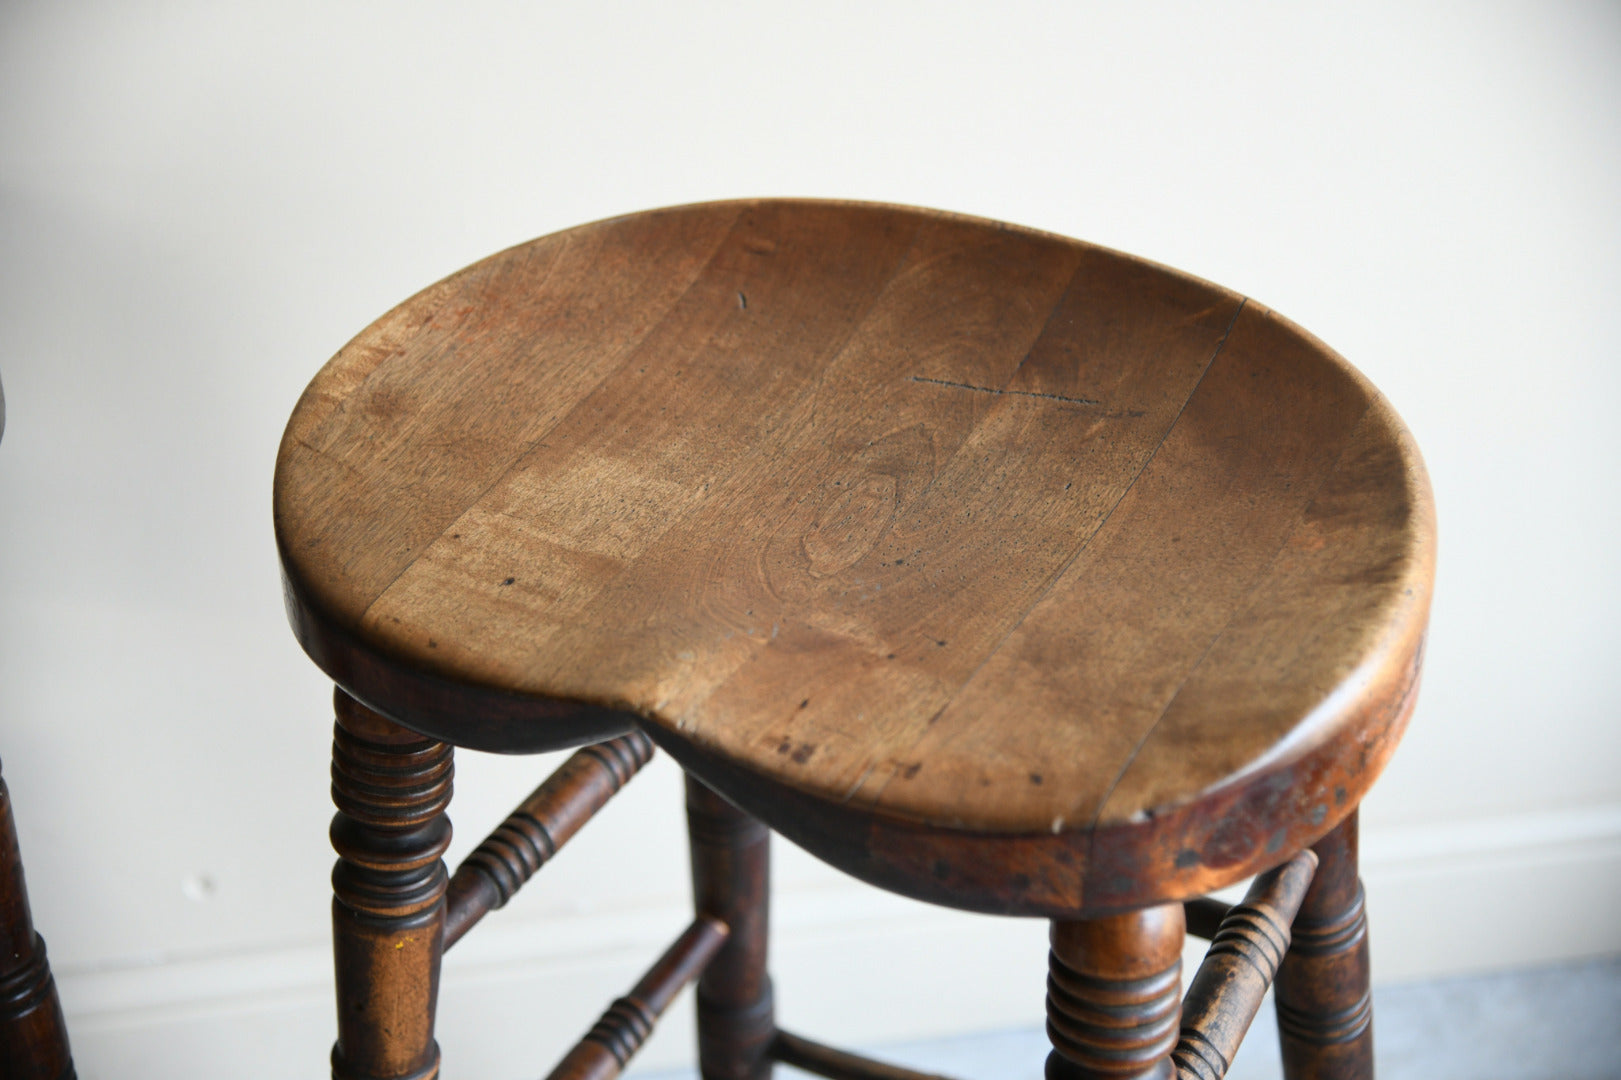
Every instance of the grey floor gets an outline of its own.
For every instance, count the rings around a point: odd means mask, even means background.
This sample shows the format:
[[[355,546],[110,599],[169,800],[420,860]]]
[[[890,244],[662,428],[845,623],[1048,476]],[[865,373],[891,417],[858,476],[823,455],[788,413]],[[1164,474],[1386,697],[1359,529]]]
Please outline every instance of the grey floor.
[[[1621,957],[1576,965],[1384,987],[1375,991],[1377,1070],[1384,1080],[1621,1080]],[[1047,1045],[1043,1031],[1030,1029],[861,1049],[889,1061],[966,1080],[1041,1080]],[[1276,1080],[1281,1077],[1270,1005],[1258,1017],[1229,1075],[1232,1080]],[[645,1080],[693,1080],[695,1073],[665,1072]],[[780,1069],[781,1077],[800,1076],[795,1070]]]

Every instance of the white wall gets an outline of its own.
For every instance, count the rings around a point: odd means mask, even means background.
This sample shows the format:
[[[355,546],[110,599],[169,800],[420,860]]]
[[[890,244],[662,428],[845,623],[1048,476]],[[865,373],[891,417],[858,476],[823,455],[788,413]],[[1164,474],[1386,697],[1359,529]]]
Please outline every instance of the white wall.
[[[1429,458],[1442,520],[1441,566],[1425,689],[1410,735],[1364,813],[1378,977],[1403,979],[1621,949],[1621,636],[1614,614],[1621,592],[1621,317],[1621,10],[1612,4],[1435,5],[721,4],[60,5],[11,1],[0,8],[0,358],[11,415],[0,457],[0,750],[16,804],[37,920],[50,942],[84,1077],[319,1075],[331,1033],[327,952],[327,689],[283,626],[268,510],[273,448],[298,390],[336,346],[401,297],[493,249],[575,223],[653,205],[753,194],[827,195],[927,204],[1029,224],[1141,253],[1245,291],[1308,326],[1361,366],[1403,411]],[[449,1078],[538,1076],[683,921],[686,892],[677,778],[666,762],[636,784],[538,883],[451,956],[441,1026]],[[784,1015],[821,1035],[871,1040],[1040,1022],[1042,927],[927,909],[860,889],[781,844],[776,968]],[[552,763],[467,754],[459,759],[457,859]],[[690,1039],[677,1018],[643,1064],[680,1060]]]

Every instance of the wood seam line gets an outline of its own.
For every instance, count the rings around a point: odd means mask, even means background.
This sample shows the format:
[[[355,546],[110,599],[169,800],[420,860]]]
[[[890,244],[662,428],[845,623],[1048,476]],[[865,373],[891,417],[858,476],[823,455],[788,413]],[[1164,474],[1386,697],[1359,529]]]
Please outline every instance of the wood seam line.
[[[299,446],[323,460],[345,470],[349,473],[364,482],[366,477],[359,469],[345,461],[330,454],[325,451],[314,446],[301,434],[293,441]],[[544,276],[540,284],[543,287],[546,282],[549,281],[557,265],[575,241],[574,237],[567,234],[563,234],[563,247],[555,254],[547,268]],[[375,379],[379,377],[379,373],[387,362],[387,357],[383,361],[379,361],[353,389],[352,394],[359,393],[365,389]],[[450,305],[452,299],[447,297],[440,303],[434,306],[421,321],[421,325],[426,325],[432,322],[435,316]],[[483,263],[492,261],[509,251],[513,250],[513,248],[508,248],[479,260],[470,266],[477,266]],[[334,408],[333,413],[346,411],[347,407],[347,400],[337,404]],[[534,444],[532,441],[528,446],[524,447],[516,457],[522,457]],[[428,286],[427,289],[433,289],[447,279],[441,279],[441,281]],[[396,307],[401,307],[412,302],[409,298]],[[408,563],[406,569],[416,561],[420,554],[412,558],[411,563]],[[527,246],[526,242],[513,246],[519,249]],[[467,267],[462,271],[458,271],[451,275],[453,277],[472,267]],[[392,585],[394,581],[398,579],[399,575],[397,573],[388,585]],[[438,537],[436,537],[432,540],[428,541],[428,546],[437,541]],[[545,433],[542,433],[535,441],[545,437]],[[368,604],[367,611],[369,611],[371,604],[375,602],[375,597],[372,602]],[[361,618],[362,622],[364,620],[365,612],[363,612]],[[484,294],[488,295],[488,289],[484,289]],[[332,414],[329,414],[323,421],[330,418]],[[383,592],[387,590],[388,586],[384,586]],[[527,256],[525,261],[532,261]],[[347,342],[343,348],[349,347]],[[550,427],[546,430],[549,434]],[[362,335],[366,332],[362,330]],[[482,492],[479,497],[482,498]],[[443,535],[442,531],[439,536]],[[383,318],[387,318],[386,314]]]
[[[555,423],[523,449],[492,483],[479,492],[447,526],[402,568],[365,608],[357,625],[364,625],[374,607],[429,548],[459,523],[489,492],[523,466],[543,439],[557,427]],[[707,260],[665,312],[634,344],[627,346],[621,356],[625,359],[575,401],[575,408],[613,375],[622,370],[635,350],[665,323],[715,264],[721,250],[734,234],[747,208],[740,208]],[[843,355],[857,332],[866,322],[877,305],[889,291],[917,245],[922,227],[920,223],[915,225],[906,246],[895,258],[889,277],[852,322],[847,332],[829,352],[823,372]],[[627,702],[610,706],[642,712]],[[572,415],[573,409],[559,417],[557,423]]]
[[[1213,650],[1225,637],[1236,619],[1249,611],[1261,586],[1269,581],[1290,540],[1316,503],[1328,481],[1336,475],[1353,443],[1356,430],[1366,419],[1374,404],[1372,399],[1347,427],[1347,435],[1331,466],[1325,469],[1294,522],[1283,532],[1281,540],[1240,600],[1229,612],[1221,627],[1211,638],[1197,660],[1186,672],[1173,693],[1137,742],[1104,793],[1088,828],[1095,830],[1114,792],[1144,746]]]
[[[968,675],[924,727],[925,733],[975,679],[990,660],[998,654],[1011,636],[1019,630],[1030,614],[1043,602],[1070,567],[1089,547],[1093,539],[1105,529],[1113,514],[1129,495],[1174,431],[1212,366],[1221,353],[1247,302],[1247,297],[1240,297],[1238,305],[1226,328],[1220,336],[1192,388],[1165,432],[1100,521],[1071,556],[1056,570],[1038,595]],[[848,803],[858,789],[851,789],[840,802]],[[1091,826],[1096,824],[1096,815]]]
[[[1225,347],[1231,333],[1247,304],[1248,298],[1243,296],[1226,329],[1220,338],[1192,390],[1182,404],[1172,422],[1157,445],[1127,487],[1081,550],[1076,553],[1077,559],[1096,535],[1106,527],[1113,514],[1146,472],[1178,426],[1189,405],[1196,396],[1209,372]],[[1140,741],[1105,792],[1087,826],[1087,831],[1094,835],[1103,810],[1124,772],[1136,755],[1141,745]],[[1091,864],[1092,842],[1088,842],[1088,865]],[[1148,728],[1150,732],[1163,715],[1163,711]]]
[[[1078,253],[1065,283],[1042,322],[1040,329],[1031,337],[1031,343],[1018,363],[1005,379],[1001,388],[969,386],[969,389],[987,391],[998,397],[1022,393],[1007,389],[1044,339],[1056,318],[1076,289],[1082,273],[1086,266],[1088,253]],[[913,499],[913,504],[917,505],[931,492],[950,465],[968,444],[973,434],[984,422],[984,417],[966,432],[962,439],[934,473]],[[840,805],[847,805],[863,787],[867,779],[878,767],[876,762],[867,767],[858,778],[838,800]],[[1006,639],[1006,635],[989,651],[966,677],[960,687],[968,685],[985,664],[999,649]],[[893,771],[880,785],[870,798],[867,803],[875,808],[894,778]],[[930,719],[924,729],[925,733],[957,696],[953,694]],[[1066,562],[1044,588],[1032,607],[1048,592],[1069,562]],[[965,384],[954,384],[935,379],[921,379],[916,376],[908,376],[913,381],[921,381],[960,386]],[[1055,395],[1043,395],[1027,394],[1023,396],[1043,397]],[[1018,621],[1022,623],[1024,617],[1030,612],[1028,608]]]
[[[819,389],[827,373],[845,354],[859,331],[867,322],[880,303],[890,292],[901,277],[922,238],[921,234],[925,223],[920,222],[915,226],[905,247],[896,258],[891,272],[855,321],[851,325],[849,332],[840,340],[814,379],[806,382],[814,382]],[[818,395],[812,394],[811,413],[815,413],[818,406]],[[925,260],[920,266],[929,265]]]
[[[504,469],[471,499],[441,532],[426,542],[371,600],[356,621],[357,628],[364,626],[373,608],[434,544],[459,523],[469,510],[478,505],[486,495],[511,475],[556,428],[558,424],[572,414],[572,409],[567,413],[559,415],[554,422],[523,446]],[[741,207],[735,214],[704,262],[661,316],[652,322],[642,334],[626,345],[619,355],[619,361],[580,396],[581,401],[624,367],[632,353],[663,325],[713,266],[721,249],[736,230],[744,211]],[[552,267],[561,259],[564,252],[560,252]],[[546,280],[551,276],[552,268],[548,268]]]
[[[1039,344],[1043,341],[1057,316],[1077,287],[1078,280],[1088,260],[1087,256],[1095,252],[1078,253],[1065,285],[1054,302],[1043,322],[1041,328],[1031,340],[1031,345],[1017,364],[1004,381],[998,394],[1008,394],[1007,388],[1023,369]]]
[[[1028,362],[1038,346],[1042,343],[1057,317],[1078,287],[1081,276],[1087,266],[1088,258],[1097,252],[1079,252],[1076,257],[1063,288],[1054,301],[1048,313],[1019,362],[1003,381],[1001,388],[972,386],[935,379],[921,379],[916,376],[911,376],[912,381],[924,381],[962,387],[972,390],[989,392],[998,397],[1012,395],[1036,397],[1058,397],[1058,395],[1040,394],[1009,390],[1008,387]],[[1073,560],[1073,556],[1056,571],[1032,603],[1003,637],[981,659],[958,687],[958,692],[973,680],[984,666],[1000,649],[1007,639],[1040,600],[1046,596],[1063,572]],[[974,431],[984,423],[986,418],[982,418],[973,428],[966,432],[962,440],[918,494],[918,500],[929,493],[949,466],[968,444]],[[877,767],[875,763],[868,767],[839,800],[840,805],[847,805],[862,788],[866,780]],[[871,806],[876,807],[895,776],[892,771],[882,782],[867,802]],[[957,696],[955,691],[938,710],[931,716],[923,730],[927,732]],[[1092,537],[1107,521],[1107,514],[1078,550],[1076,556],[1083,550]],[[1104,403],[1086,401],[1086,399],[1063,399],[1081,401],[1095,405]]]
[[[1077,256],[1063,287],[1038,332],[1031,338],[1031,345],[1005,381],[1010,382],[1027,362],[1035,347],[1042,339],[1073,289],[1084,262],[1084,256]],[[920,487],[912,498],[913,505],[917,505],[936,487],[950,462],[960,454],[978,424],[965,432],[961,441],[941,463],[925,484]],[[1005,383],[1003,389],[986,388],[999,396],[1017,392],[1006,390]],[[934,379],[921,379],[916,376],[907,376],[911,381],[942,382]],[[879,294],[879,299],[888,292],[893,282],[893,278]],[[908,249],[907,257],[919,240],[916,236]]]
[[[515,248],[522,248],[535,241],[528,241],[513,246],[485,257],[426,287],[423,291],[434,289],[449,280],[485,263],[490,263]],[[562,247],[553,257],[541,282],[542,287],[550,279],[557,265],[574,242],[574,237],[564,234]],[[359,393],[379,377],[390,356],[380,361],[355,385],[351,394]],[[450,306],[453,297],[447,296],[420,320],[419,328],[432,322],[435,316]],[[301,436],[298,440],[299,444],[330,461],[338,461],[323,451],[312,446]],[[347,398],[334,406],[332,413],[323,419],[323,423],[337,413],[347,412],[348,402]],[[412,303],[414,296],[400,303],[383,316],[385,320],[393,311]],[[339,349],[339,354],[351,344],[352,340]],[[488,288],[481,289],[481,295],[488,295]],[[350,466],[350,471],[359,472]],[[533,260],[526,256],[526,262]],[[364,329],[358,337],[365,334]]]

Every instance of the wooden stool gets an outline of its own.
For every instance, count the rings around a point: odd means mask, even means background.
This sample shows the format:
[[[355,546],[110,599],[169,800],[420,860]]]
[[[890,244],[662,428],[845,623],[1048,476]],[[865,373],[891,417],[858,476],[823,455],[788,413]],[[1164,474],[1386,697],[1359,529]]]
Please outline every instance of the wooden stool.
[[[1371,1077],[1367,941],[1356,869],[1356,809],[1404,730],[1417,686],[1435,554],[1432,503],[1418,452],[1396,415],[1363,376],[1301,329],[1238,295],[1162,267],[1061,237],[936,212],[840,202],[749,201],[666,209],[583,226],[499,253],[418,294],[361,333],[317,375],[294,411],[277,460],[275,518],[290,617],[301,644],[339,687],[333,761],[339,1078],[432,1077],[438,1069],[432,1024],[441,952],[527,880],[660,746],[686,768],[697,922],[563,1062],[553,1077],[612,1077],[677,990],[697,973],[701,1066],[707,1080],[763,1078],[777,1059],[832,1077],[915,1078],[777,1030],[766,968],[768,828],[877,887],[960,909],[1052,919],[1049,1078],[1222,1075],[1274,972],[1289,1077]],[[454,873],[444,871],[452,745],[520,754],[586,744]],[[1178,961],[1185,927],[1216,940],[1184,1003]],[[1230,910],[1200,896],[1260,872],[1246,902]]]
[[[0,777],[0,1076],[12,1080],[73,1080],[74,1074],[66,1026],[47,958],[44,939],[34,930],[8,787]],[[5,430],[5,397],[0,386],[0,438]]]
[[[72,1080],[75,1076],[65,1021],[48,961],[44,939],[34,930],[8,788],[0,778],[0,1075],[10,1080]]]

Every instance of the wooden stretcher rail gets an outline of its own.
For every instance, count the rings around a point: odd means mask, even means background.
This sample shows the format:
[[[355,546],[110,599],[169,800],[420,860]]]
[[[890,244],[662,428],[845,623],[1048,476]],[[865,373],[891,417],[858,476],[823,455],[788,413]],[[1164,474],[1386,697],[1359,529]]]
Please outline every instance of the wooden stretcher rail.
[[[879,1062],[817,1043],[779,1029],[771,1046],[770,1056],[777,1061],[832,1080],[949,1080],[937,1074],[919,1072]]]
[[[444,949],[452,947],[489,911],[503,905],[651,759],[654,745],[640,730],[576,751],[461,863],[448,885]]]
[[[1222,921],[1184,999],[1180,1037],[1172,1056],[1178,1080],[1222,1080],[1289,948],[1292,923],[1303,902],[1318,863],[1317,855],[1308,849],[1281,866],[1256,877],[1242,902],[1232,907]]]
[[[1220,927],[1222,921],[1231,909],[1230,905],[1212,898],[1198,898],[1184,902],[1186,931],[1190,935],[1207,940],[1212,940]]]
[[[729,938],[728,926],[716,919],[701,914],[661,957],[627,995],[615,1001],[593,1027],[548,1076],[548,1080],[609,1080],[617,1076],[651,1033],[656,1021],[683,987],[697,977]]]

